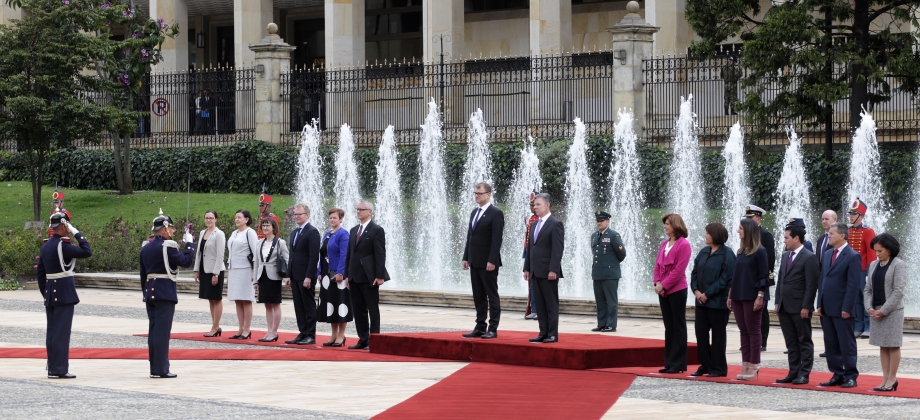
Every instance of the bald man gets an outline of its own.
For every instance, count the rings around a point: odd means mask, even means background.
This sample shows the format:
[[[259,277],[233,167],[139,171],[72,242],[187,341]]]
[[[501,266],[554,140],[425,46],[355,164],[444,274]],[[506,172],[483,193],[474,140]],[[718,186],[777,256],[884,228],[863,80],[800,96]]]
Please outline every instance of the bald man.
[[[817,248],[815,252],[819,259],[819,264],[821,264],[824,252],[828,249],[828,231],[831,225],[839,220],[836,212],[832,210],[827,210],[822,213],[821,222],[825,232],[817,242]]]

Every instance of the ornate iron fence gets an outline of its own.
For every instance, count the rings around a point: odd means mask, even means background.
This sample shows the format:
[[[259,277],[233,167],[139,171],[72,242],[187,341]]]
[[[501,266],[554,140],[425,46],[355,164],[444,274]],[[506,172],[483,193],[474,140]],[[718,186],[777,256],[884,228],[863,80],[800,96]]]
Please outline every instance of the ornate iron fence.
[[[383,131],[390,125],[394,125],[398,144],[417,144],[420,140],[420,127],[428,112],[428,103],[433,100],[443,107],[442,121],[445,139],[449,142],[466,142],[466,128],[470,115],[477,109],[483,110],[491,141],[519,141],[530,135],[537,137],[559,137],[572,135],[574,118],[581,117],[592,135],[612,134],[615,115],[613,103],[613,65],[607,53],[458,62],[439,64],[408,64],[329,71],[312,69],[294,70],[282,76],[285,132],[281,141],[295,146],[304,125],[316,118],[327,142],[334,142],[341,124],[348,124],[354,132],[356,145],[378,145]]]
[[[701,60],[687,56],[658,57],[644,60],[643,76],[647,107],[645,140],[653,144],[667,145],[671,142],[682,98],[693,95],[692,107],[697,119],[700,144],[704,146],[722,146],[727,139],[730,128],[736,122],[741,122],[745,133],[754,133],[754,127],[745,122],[743,113],[734,111],[732,104],[756,90],[762,90],[765,99],[769,100],[781,90],[775,78],[765,78],[757,88],[744,88],[739,80],[748,74],[731,59],[736,56],[724,55],[708,60]],[[917,103],[909,94],[898,91],[899,79],[887,76],[886,81],[891,88],[891,99],[868,108],[877,124],[877,137],[880,142],[894,142],[917,141],[920,130],[920,114]],[[824,120],[784,120],[777,118],[774,126],[767,127],[756,141],[761,145],[787,145],[786,126],[793,126],[804,144],[824,144],[826,135]],[[849,105],[849,99],[844,99],[834,105],[832,118],[834,141],[840,143],[848,142],[851,135]],[[846,68],[836,68],[835,75],[844,75]]]

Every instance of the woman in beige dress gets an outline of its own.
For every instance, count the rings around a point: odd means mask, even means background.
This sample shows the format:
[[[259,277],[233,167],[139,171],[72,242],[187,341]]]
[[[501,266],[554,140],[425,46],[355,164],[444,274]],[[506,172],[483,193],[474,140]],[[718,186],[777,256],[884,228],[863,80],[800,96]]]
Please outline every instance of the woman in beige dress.
[[[897,373],[901,357],[904,316],[904,293],[907,281],[907,263],[898,257],[900,245],[896,238],[886,232],[874,237],[870,244],[875,251],[878,259],[870,264],[864,294],[864,303],[870,318],[870,345],[880,346],[880,355],[884,382],[873,390],[884,392],[896,391],[898,386]]]

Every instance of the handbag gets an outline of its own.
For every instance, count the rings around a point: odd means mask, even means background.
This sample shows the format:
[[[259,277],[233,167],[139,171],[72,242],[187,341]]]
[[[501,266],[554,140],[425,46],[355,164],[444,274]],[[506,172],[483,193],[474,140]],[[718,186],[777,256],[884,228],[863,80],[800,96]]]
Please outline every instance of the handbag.
[[[254,268],[254,257],[252,253],[251,247],[249,244],[248,235],[248,231],[247,229],[246,236],[247,248],[249,249],[249,253],[247,257],[248,260],[250,264],[251,268]]]
[[[288,262],[282,256],[279,251],[276,258],[277,274],[282,278],[288,278],[287,272]],[[277,236],[273,239],[272,249],[274,249],[279,240]]]

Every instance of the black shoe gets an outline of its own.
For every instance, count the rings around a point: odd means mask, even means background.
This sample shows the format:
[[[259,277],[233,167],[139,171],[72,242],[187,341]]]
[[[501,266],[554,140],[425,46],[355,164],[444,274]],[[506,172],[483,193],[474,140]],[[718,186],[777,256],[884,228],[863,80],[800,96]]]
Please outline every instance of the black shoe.
[[[297,344],[297,342],[303,340],[306,336],[307,335],[300,334],[291,340],[287,340],[286,339],[285,344]]]
[[[762,346],[761,349],[762,353],[763,352],[767,351],[767,347],[766,346]]]
[[[260,342],[275,342],[278,340],[278,336],[277,335],[273,338],[271,338],[269,339],[264,337],[258,340]]]
[[[490,331],[488,332],[480,337],[480,338],[485,339],[492,339],[497,338],[497,331]]]
[[[152,374],[151,373],[150,378],[176,378],[177,376],[176,374],[172,373],[167,373],[163,374]]]
[[[348,347],[348,349],[354,350],[358,349],[363,350],[367,350],[368,348],[368,342],[359,340],[355,345],[351,346]]]
[[[844,379],[838,378],[833,378],[827,382],[823,382],[819,384],[819,386],[826,387],[835,386],[839,386],[845,383]]]
[[[787,355],[789,354],[789,350],[787,350],[782,353]]]
[[[659,370],[659,373],[670,374],[676,374],[684,372],[685,371],[675,369],[665,368]]]
[[[857,382],[854,380],[847,380],[840,385],[841,388],[854,388],[857,386]]]
[[[237,334],[230,336],[229,339],[234,339],[232,340],[240,339],[242,336],[242,334]]]
[[[617,331],[616,328],[609,327],[605,327],[601,329],[601,332],[615,332]]]
[[[69,373],[66,373],[64,374],[48,374],[48,378],[51,379],[73,379],[77,376]]]
[[[826,357],[826,353],[825,352],[821,352],[819,355],[819,357]]]
[[[223,329],[219,328],[212,334],[210,333],[202,335],[205,337],[213,337],[217,336],[217,337],[221,336],[222,332],[222,330]]]
[[[307,337],[303,339],[296,342],[295,344],[300,345],[310,345],[315,344],[315,339],[312,337]]]
[[[335,342],[331,342],[329,345],[329,347],[343,347],[347,339],[348,338],[343,338],[343,341],[340,343]],[[325,344],[324,345],[325,347]]]
[[[807,376],[801,376],[792,381],[791,383],[795,385],[801,385],[808,384],[809,382],[809,377]]]
[[[599,332],[603,330],[603,327],[597,327],[590,330],[593,332]]]
[[[728,375],[726,374],[721,374],[709,373],[711,374],[707,374],[706,376],[711,378],[720,377],[725,377]]]
[[[706,372],[698,370],[690,374],[690,376],[695,377],[699,377],[705,375],[707,375],[707,372]]]
[[[463,334],[461,335],[465,338],[478,338],[484,335],[485,333],[486,332],[479,330],[475,329],[470,332],[471,333]]]
[[[545,336],[536,336],[538,337],[531,338],[530,337],[529,342],[535,343],[539,342],[543,342],[546,338]]]
[[[542,341],[545,343],[553,343],[558,342],[558,340],[557,336],[549,336],[544,340]]]
[[[792,383],[796,378],[790,375],[791,376],[786,376],[786,377],[775,380],[775,383],[782,384]]]

